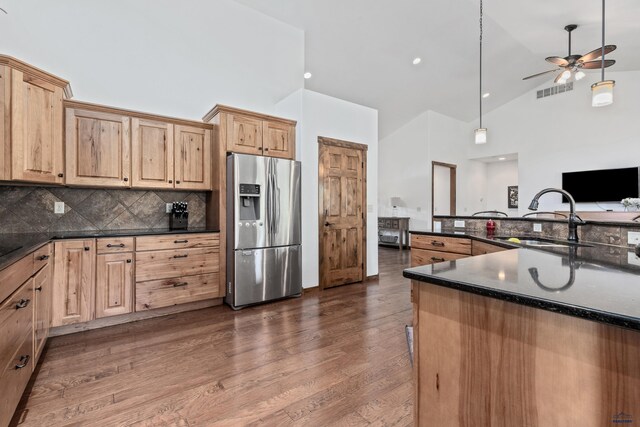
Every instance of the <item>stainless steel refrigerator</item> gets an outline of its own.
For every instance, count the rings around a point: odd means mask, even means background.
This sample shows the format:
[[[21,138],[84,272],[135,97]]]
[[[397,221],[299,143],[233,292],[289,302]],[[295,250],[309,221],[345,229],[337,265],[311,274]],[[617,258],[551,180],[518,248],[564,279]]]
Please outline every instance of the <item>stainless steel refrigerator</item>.
[[[300,189],[300,162],[267,157],[239,154],[232,154],[227,157],[227,278],[227,293],[225,300],[232,308],[239,309],[252,304],[293,296],[299,296],[302,291],[301,260],[301,212]]]

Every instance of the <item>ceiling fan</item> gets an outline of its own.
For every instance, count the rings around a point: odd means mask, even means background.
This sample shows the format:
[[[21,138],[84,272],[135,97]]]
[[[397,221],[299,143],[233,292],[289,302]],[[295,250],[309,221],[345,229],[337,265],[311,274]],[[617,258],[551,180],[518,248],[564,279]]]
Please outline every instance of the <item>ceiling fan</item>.
[[[579,80],[586,76],[582,69],[600,69],[602,66],[602,61],[597,59],[602,57],[603,49],[600,47],[584,55],[576,55],[571,53],[571,34],[578,26],[573,24],[563,27],[568,33],[568,56],[564,57],[552,56],[546,58],[546,61],[559,67],[559,68],[531,75],[522,79],[525,80],[551,73],[557,72],[562,70],[562,72],[556,76],[554,83],[565,83],[571,79]],[[604,54],[606,55],[615,50],[617,45],[604,45]],[[605,69],[616,63],[615,60],[605,59],[604,64]]]

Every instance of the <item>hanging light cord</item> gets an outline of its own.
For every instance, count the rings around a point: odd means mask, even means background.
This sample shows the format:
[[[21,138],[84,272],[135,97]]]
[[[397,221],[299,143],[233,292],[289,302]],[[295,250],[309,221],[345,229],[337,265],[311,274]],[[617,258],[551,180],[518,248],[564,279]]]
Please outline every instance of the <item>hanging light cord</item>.
[[[479,23],[480,27],[479,48],[480,55],[479,72],[479,100],[480,124],[479,128],[482,128],[482,51],[483,29],[483,2],[484,1],[480,0],[480,14]]]
[[[602,53],[601,76],[601,80],[604,81],[605,79],[605,0],[602,0]]]

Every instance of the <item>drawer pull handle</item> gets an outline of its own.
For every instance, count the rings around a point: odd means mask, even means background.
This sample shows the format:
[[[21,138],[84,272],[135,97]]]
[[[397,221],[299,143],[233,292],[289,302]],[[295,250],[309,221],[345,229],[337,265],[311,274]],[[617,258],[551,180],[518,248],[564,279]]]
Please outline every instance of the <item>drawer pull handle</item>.
[[[445,260],[444,258],[432,257],[431,256],[431,260],[434,262],[444,262]]]
[[[41,287],[43,286],[38,286],[40,287],[36,287],[35,290],[36,291],[41,292],[43,288]]]
[[[30,299],[20,299],[18,303],[16,303],[16,309],[20,309],[25,308],[29,305],[30,301]]]
[[[187,258],[188,256],[188,254],[185,254],[181,255],[174,255],[173,258]]]
[[[25,368],[28,364],[30,359],[30,355],[24,355],[19,357],[21,358],[19,359],[20,363],[15,365],[15,369],[20,369]]]
[[[39,257],[38,256],[38,260],[43,261],[48,259],[51,257],[48,255],[43,255]]]
[[[433,246],[444,247],[445,245],[445,243],[443,242],[435,241],[435,240],[431,242],[432,247]]]
[[[174,242],[175,244],[184,243],[188,243],[188,240],[184,239],[186,240],[175,240]]]
[[[183,287],[188,285],[188,282],[182,282],[180,283],[175,283],[174,282],[173,287]]]
[[[106,246],[109,248],[113,247],[117,247],[124,248],[125,246],[125,244],[123,243],[115,245],[113,244],[107,244]]]

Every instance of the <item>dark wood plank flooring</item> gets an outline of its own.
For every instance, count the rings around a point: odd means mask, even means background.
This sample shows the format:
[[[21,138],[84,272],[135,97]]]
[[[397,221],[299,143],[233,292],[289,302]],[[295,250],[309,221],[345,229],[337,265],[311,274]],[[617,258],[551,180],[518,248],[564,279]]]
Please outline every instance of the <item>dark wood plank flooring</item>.
[[[410,283],[401,276],[401,270],[408,264],[409,252],[380,248],[380,279],[368,283],[310,292],[303,297],[255,307],[236,312],[222,306],[50,339],[38,373],[25,395],[13,421],[23,426],[193,426],[298,425],[303,426],[350,425],[403,426],[412,424],[412,378],[403,326],[411,322]]]

